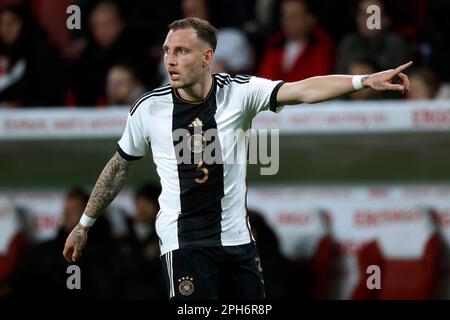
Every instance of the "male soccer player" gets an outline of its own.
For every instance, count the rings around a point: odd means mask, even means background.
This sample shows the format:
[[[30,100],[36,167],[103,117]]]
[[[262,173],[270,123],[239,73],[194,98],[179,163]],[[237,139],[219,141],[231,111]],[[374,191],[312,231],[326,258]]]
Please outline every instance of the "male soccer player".
[[[144,156],[151,148],[162,186],[162,192],[159,199],[161,209],[158,214],[156,224],[157,232],[160,239],[161,257],[164,264],[166,283],[170,299],[217,299],[225,297],[224,292],[231,293],[233,298],[260,299],[265,296],[263,278],[256,247],[251,234],[246,212],[246,164],[230,164],[223,160],[229,156],[223,147],[229,135],[238,129],[249,129],[252,120],[259,112],[267,110],[278,112],[286,105],[305,103],[315,103],[368,87],[378,90],[394,90],[404,92],[410,88],[409,79],[401,72],[410,66],[411,62],[394,69],[370,75],[355,76],[337,75],[315,77],[296,82],[287,83],[248,76],[231,77],[226,74],[211,74],[210,67],[216,45],[216,29],[206,21],[195,18],[187,18],[171,23],[163,46],[165,64],[170,77],[170,84],[156,89],[137,100],[129,113],[126,127],[115,154],[106,166],[97,181],[80,222],[73,230],[67,239],[63,254],[70,263],[79,258],[87,240],[88,231],[100,214],[118,194],[130,174],[134,161]],[[203,152],[208,144],[202,134],[212,128],[217,131],[215,161],[180,161],[181,156],[176,148],[181,137],[173,133],[184,128],[189,139],[189,159]],[[246,142],[242,136],[236,140],[235,147]],[[391,82],[396,78],[400,81],[396,84]]]

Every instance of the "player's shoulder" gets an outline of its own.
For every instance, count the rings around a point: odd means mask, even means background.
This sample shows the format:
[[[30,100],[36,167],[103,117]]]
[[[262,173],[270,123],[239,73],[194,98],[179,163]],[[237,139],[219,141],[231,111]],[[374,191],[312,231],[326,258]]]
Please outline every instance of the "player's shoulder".
[[[213,75],[216,80],[218,86],[221,88],[228,87],[226,86],[243,85],[249,83],[251,79],[254,76],[248,75],[239,75],[231,76],[230,74],[226,73],[216,73]]]
[[[133,105],[130,110],[130,115],[133,115],[138,109],[140,107],[143,105],[150,104],[152,101],[157,100],[163,100],[168,96],[170,95],[172,89],[171,88],[170,84],[167,84],[145,93],[135,101]]]

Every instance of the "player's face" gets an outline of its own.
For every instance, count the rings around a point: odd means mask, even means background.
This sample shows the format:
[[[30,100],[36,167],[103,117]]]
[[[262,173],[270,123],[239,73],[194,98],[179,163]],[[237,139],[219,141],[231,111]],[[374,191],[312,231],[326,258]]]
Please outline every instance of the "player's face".
[[[84,210],[84,203],[79,199],[75,197],[70,197],[65,200],[64,206],[63,219],[63,226],[66,231],[70,231],[71,230],[77,225],[80,218]]]
[[[209,72],[209,61],[207,57],[212,51],[205,42],[198,38],[196,32],[193,28],[170,30],[163,45],[164,55],[164,60],[167,71],[169,75],[170,84],[175,88],[185,88],[194,85],[204,76],[205,72]]]
[[[138,197],[135,201],[136,215],[135,213],[134,220],[137,222],[154,222],[155,219],[158,212],[158,210],[154,202],[143,197]]]
[[[304,3],[300,2],[295,2],[289,1],[283,3],[281,7],[281,14],[283,30],[288,39],[292,40],[296,40],[303,37],[308,36],[315,23],[314,17],[309,13],[307,8]]]
[[[6,45],[11,45],[15,43],[19,37],[22,29],[22,22],[13,12],[4,11],[0,17],[0,38]]]
[[[108,99],[110,103],[115,104],[124,104],[128,103],[129,98],[135,88],[135,82],[132,75],[130,71],[124,68],[120,67],[114,67],[108,72],[107,79],[106,90]]]

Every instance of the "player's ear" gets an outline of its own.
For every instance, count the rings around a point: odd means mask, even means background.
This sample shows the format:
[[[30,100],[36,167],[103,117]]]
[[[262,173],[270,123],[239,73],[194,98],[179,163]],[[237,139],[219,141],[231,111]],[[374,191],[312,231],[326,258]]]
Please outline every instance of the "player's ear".
[[[213,56],[213,50],[210,48],[206,50],[203,56],[203,65],[204,67],[208,65],[212,62]]]

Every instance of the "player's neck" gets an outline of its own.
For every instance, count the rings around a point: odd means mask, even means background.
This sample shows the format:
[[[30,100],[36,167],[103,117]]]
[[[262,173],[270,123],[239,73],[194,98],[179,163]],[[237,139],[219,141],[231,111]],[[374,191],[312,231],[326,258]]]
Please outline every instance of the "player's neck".
[[[193,85],[189,87],[178,89],[178,93],[182,99],[192,102],[195,102],[203,100],[207,97],[210,91],[213,84],[212,76],[209,72],[199,81]]]

